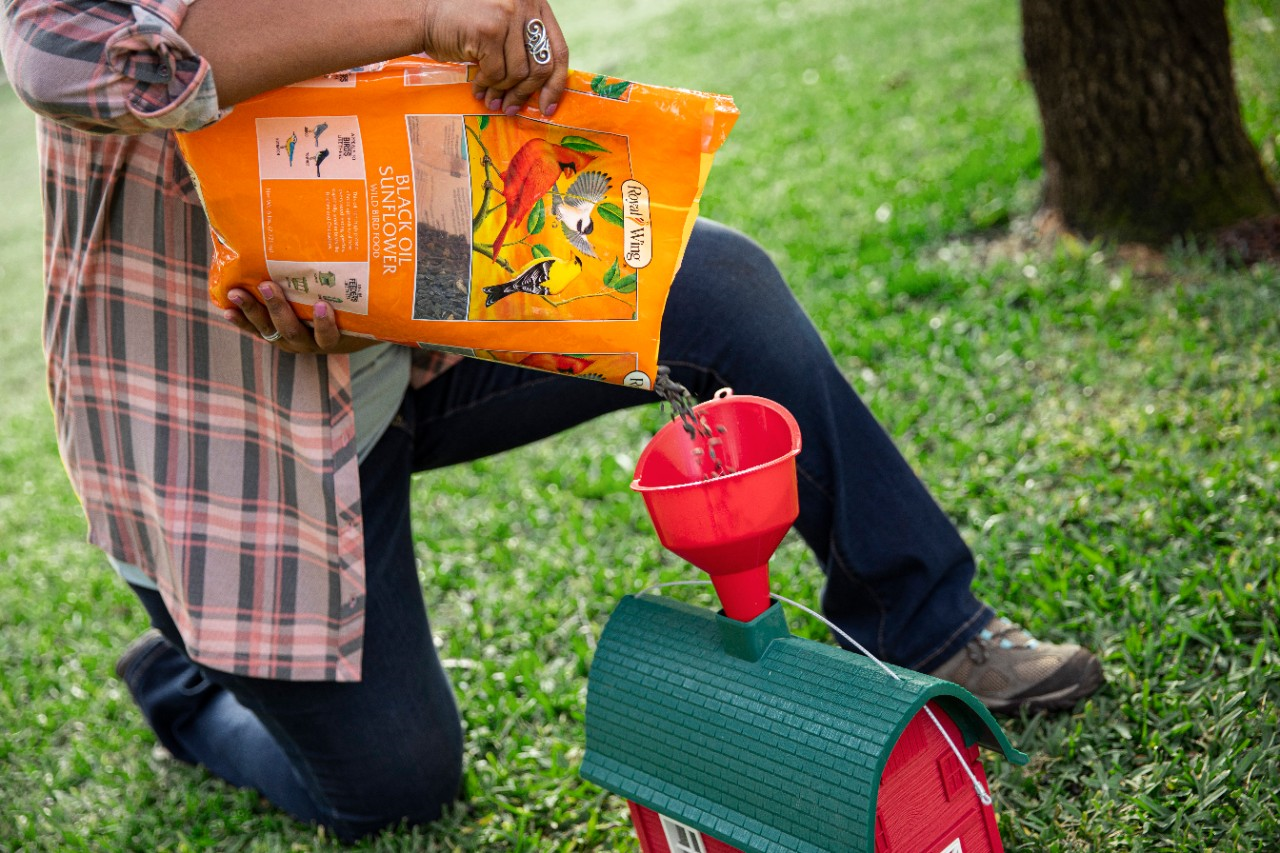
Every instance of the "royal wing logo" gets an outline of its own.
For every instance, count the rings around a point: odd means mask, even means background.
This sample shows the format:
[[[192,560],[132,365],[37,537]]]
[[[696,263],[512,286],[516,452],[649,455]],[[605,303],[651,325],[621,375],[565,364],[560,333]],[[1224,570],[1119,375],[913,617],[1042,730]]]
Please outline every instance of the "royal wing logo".
[[[632,178],[623,183],[621,190],[623,204],[624,262],[633,269],[640,269],[648,265],[652,259],[652,227],[650,217],[650,198],[648,189],[641,183]]]

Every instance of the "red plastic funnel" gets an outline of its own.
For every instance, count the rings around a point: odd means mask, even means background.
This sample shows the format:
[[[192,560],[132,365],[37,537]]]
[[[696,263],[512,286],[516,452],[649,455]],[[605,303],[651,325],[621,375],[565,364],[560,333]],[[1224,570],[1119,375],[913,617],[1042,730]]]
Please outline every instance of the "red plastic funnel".
[[[693,413],[710,427],[713,435],[690,438],[680,419],[667,424],[653,437],[640,455],[632,488],[641,493],[662,545],[710,575],[727,617],[749,622],[769,607],[768,562],[799,512],[794,458],[802,447],[798,423],[784,407],[768,399],[721,390],[713,400],[694,406]],[[727,473],[718,473],[711,449],[722,466]]]

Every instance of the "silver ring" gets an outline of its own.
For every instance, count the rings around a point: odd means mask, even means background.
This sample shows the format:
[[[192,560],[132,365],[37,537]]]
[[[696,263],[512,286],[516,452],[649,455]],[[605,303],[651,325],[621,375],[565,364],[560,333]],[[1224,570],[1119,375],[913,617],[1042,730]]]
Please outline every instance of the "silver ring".
[[[539,65],[545,65],[550,63],[552,58],[550,42],[544,22],[537,18],[533,18],[528,21],[525,27],[525,45],[532,59]]]
[[[263,339],[268,342],[273,342],[277,341],[282,338],[282,334],[279,330],[275,330],[271,335],[261,334]]]

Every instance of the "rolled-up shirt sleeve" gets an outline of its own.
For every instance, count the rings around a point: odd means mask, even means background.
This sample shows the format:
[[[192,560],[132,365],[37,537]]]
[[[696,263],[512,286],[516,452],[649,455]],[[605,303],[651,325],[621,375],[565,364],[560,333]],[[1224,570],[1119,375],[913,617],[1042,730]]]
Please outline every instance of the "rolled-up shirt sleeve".
[[[5,0],[0,45],[10,81],[18,95],[30,108],[54,121],[92,133],[140,133],[158,129],[193,130],[214,122],[224,114],[219,108],[211,67],[177,32],[192,0],[62,0]]]

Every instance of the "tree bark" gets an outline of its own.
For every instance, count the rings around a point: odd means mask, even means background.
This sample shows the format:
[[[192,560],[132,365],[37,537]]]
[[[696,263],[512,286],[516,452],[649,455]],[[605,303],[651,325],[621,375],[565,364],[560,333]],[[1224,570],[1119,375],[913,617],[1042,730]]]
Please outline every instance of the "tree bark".
[[[1025,62],[1038,102],[1043,126],[1044,206],[1068,228],[1088,236],[1159,245],[1181,236],[1210,234],[1239,222],[1280,216],[1280,198],[1244,128],[1232,70],[1224,0],[1021,0]]]

